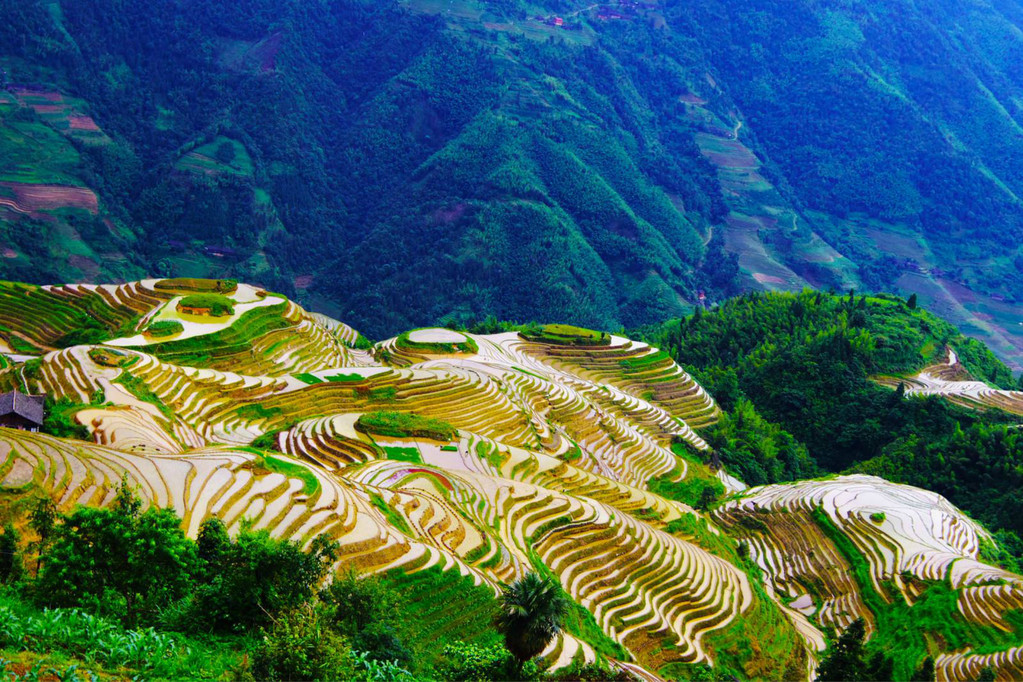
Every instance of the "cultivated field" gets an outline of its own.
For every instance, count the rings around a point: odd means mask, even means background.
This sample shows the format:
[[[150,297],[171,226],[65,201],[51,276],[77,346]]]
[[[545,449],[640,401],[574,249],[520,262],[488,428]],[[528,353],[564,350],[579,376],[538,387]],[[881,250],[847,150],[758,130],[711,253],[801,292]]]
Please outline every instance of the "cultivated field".
[[[876,633],[880,623],[868,589],[914,603],[925,584],[942,583],[958,591],[958,616],[984,631],[1012,632],[1005,614],[1023,606],[1023,579],[979,561],[984,531],[937,495],[864,476],[742,491],[742,483],[710,468],[708,447],[699,433],[720,416],[713,398],[664,353],[648,345],[610,334],[553,325],[539,333],[479,335],[442,329],[419,329],[370,346],[355,330],[273,293],[227,280],[177,279],[110,285],[0,285],[0,387],[49,395],[51,418],[87,436],[91,443],[0,428],[0,486],[9,490],[43,489],[65,509],[81,504],[107,505],[124,473],[150,504],[174,507],[193,536],[204,519],[216,514],[234,531],[244,522],[305,542],[326,533],[341,543],[341,563],[368,573],[398,570],[410,575],[435,567],[457,572],[498,593],[500,586],[534,569],[554,574],[574,601],[591,614],[598,632],[562,636],[544,654],[555,667],[608,656],[647,676],[676,675],[692,664],[726,664],[762,680],[809,676],[826,645],[824,630],[864,617]],[[1005,678],[1019,671],[1019,650],[987,648],[975,655],[970,649],[942,650],[937,673],[950,680],[991,665]],[[712,513],[695,510],[696,499],[668,499],[651,491],[651,480],[716,487],[721,476],[736,493]],[[199,294],[227,302],[231,314],[205,317],[180,312],[176,303]]]

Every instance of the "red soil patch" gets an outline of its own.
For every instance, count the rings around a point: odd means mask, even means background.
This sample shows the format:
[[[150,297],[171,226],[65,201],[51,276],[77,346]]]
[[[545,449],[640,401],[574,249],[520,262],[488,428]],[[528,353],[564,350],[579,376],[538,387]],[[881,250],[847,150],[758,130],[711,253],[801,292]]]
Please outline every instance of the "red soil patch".
[[[77,130],[99,132],[100,128],[91,117],[75,115],[68,118],[71,130]]]
[[[679,96],[679,101],[684,102],[682,103],[697,105],[701,106],[707,104],[707,101],[692,93],[687,93]]]
[[[768,283],[781,284],[785,284],[785,280],[779,277],[770,275],[763,273],[756,272],[751,275],[758,282],[764,284]]]
[[[294,277],[293,281],[293,286],[298,290],[307,290],[312,284],[314,279],[313,275],[302,275]]]
[[[2,253],[3,257],[9,259],[13,259],[18,257],[18,253],[10,248],[5,248]]]
[[[94,214],[98,214],[98,198],[94,192],[86,188],[55,185],[42,185],[7,182],[2,182],[0,186],[10,189],[15,195],[13,208],[22,212],[34,212],[64,208],[78,208],[86,210]]]
[[[63,101],[63,97],[61,93],[54,91],[47,91],[35,90],[27,88],[15,88],[14,93],[19,97],[30,97],[39,98],[53,102],[59,102]]]
[[[62,105],[32,105],[32,108],[39,114],[53,114],[62,113],[65,111],[66,107]]]

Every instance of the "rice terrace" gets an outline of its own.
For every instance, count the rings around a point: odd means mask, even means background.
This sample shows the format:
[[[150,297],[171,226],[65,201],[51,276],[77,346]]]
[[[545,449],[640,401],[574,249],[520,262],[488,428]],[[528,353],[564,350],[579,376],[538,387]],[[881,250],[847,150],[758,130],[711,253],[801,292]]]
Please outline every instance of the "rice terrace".
[[[197,537],[209,518],[220,519],[229,533],[260,531],[310,548],[318,537],[338,542],[330,571],[353,570],[401,585],[418,579],[454,580],[449,606],[434,604],[422,592],[403,607],[429,618],[437,637],[422,649],[433,658],[459,641],[483,641],[503,586],[535,571],[561,584],[575,614],[539,656],[551,673],[591,665],[650,680],[721,668],[755,679],[806,679],[819,666],[832,630],[861,620],[874,640],[897,637],[905,622],[918,626],[893,669],[906,680],[929,654],[938,680],[957,680],[991,669],[1000,680],[1023,676],[1023,577],[985,561],[990,533],[939,495],[871,476],[855,475],[749,488],[717,462],[704,436],[722,417],[715,400],[662,350],[621,336],[563,325],[533,326],[493,334],[422,328],[373,344],[343,322],[308,312],[285,297],[232,280],[153,279],[117,285],[0,285],[1,390],[48,396],[49,419],[61,420],[63,436],[0,428],[0,499],[8,515],[24,499],[44,494],[64,513],[81,506],[116,507],[127,484],[147,507],[173,509],[188,537]],[[988,394],[945,390],[973,403]]]

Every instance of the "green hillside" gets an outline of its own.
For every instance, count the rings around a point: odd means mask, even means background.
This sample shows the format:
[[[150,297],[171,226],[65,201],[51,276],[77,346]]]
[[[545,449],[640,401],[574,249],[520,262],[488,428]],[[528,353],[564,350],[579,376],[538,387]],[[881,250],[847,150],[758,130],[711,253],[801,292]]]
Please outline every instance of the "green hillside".
[[[235,277],[255,280],[351,320],[375,337],[444,320],[535,319],[614,329],[681,315],[703,294],[713,301],[742,289],[798,290],[808,285],[909,291],[1015,365],[1023,339],[1011,313],[1019,296],[1020,152],[1020,36],[1012,27],[1021,10],[1015,2],[976,4],[964,19],[952,3],[933,0],[924,8],[871,2],[746,4],[551,0],[540,2],[338,2],[321,11],[291,0],[224,2],[5,1],[0,58],[8,91],[0,111],[0,151],[16,161],[17,181],[85,188],[96,197],[95,217],[68,215],[76,203],[59,191],[27,214],[0,207],[0,226],[11,235],[0,276],[36,281],[142,274]]]
[[[964,407],[938,395],[909,396],[912,376],[921,369],[942,364],[950,348],[958,356],[965,378],[982,381],[994,388],[1017,389],[1017,383],[1008,368],[981,343],[963,335],[940,317],[895,297],[844,296],[806,291],[799,294],[750,294],[730,300],[716,310],[668,323],[654,335],[658,343],[705,384],[729,414],[706,434],[709,445],[749,483],[769,483],[822,473],[863,472],[937,491],[996,529],[1002,529],[1004,544],[1023,560],[1020,488],[1023,441],[1019,436],[1020,413],[980,404]]]

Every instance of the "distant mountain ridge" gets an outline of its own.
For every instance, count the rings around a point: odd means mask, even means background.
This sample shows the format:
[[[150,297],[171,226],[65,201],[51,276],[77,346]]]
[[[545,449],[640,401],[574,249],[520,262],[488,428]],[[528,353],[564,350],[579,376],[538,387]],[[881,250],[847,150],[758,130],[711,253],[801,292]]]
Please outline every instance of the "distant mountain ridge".
[[[631,327],[662,320],[742,290],[824,288],[912,292],[1019,369],[1023,208],[1020,203],[1022,10],[1015,1],[974,3],[968,11],[946,0],[888,3],[574,2],[340,2],[319,11],[299,2],[264,0],[230,4],[152,0],[126,7],[108,1],[5,2],[0,61],[9,87],[0,97],[0,151],[10,162],[0,175],[1,277],[39,282],[136,278],[145,274],[233,276],[260,282],[352,321],[376,337],[447,319],[549,319],[605,328]]]

